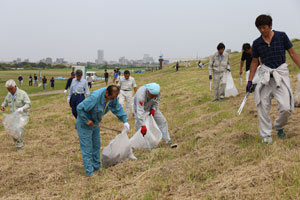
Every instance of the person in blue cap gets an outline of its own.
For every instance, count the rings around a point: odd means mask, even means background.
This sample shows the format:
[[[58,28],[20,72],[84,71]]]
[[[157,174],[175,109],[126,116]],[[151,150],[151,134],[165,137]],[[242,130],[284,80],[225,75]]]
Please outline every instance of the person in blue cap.
[[[100,148],[101,144],[100,139],[100,130],[99,123],[101,122],[102,118],[109,110],[121,120],[124,124],[124,129],[129,130],[130,127],[128,121],[127,116],[122,107],[119,103],[117,97],[119,93],[119,88],[115,85],[111,85],[110,87],[104,88],[99,89],[90,94],[88,97],[77,106],[77,110],[78,116],[76,122],[76,126],[79,138],[80,147],[82,154],[83,162],[86,174],[86,176],[91,176],[95,171],[99,170],[100,166]]]
[[[146,84],[138,89],[135,96],[134,95],[133,111],[135,119],[135,125],[137,130],[141,129],[141,134],[145,136],[147,132],[147,128],[145,124],[145,117],[147,112],[150,112],[162,133],[162,136],[166,143],[170,145],[171,148],[176,148],[178,144],[173,144],[170,138],[167,121],[163,114],[161,112],[158,107],[158,105],[160,101],[160,85],[156,83],[148,83],[150,84]]]

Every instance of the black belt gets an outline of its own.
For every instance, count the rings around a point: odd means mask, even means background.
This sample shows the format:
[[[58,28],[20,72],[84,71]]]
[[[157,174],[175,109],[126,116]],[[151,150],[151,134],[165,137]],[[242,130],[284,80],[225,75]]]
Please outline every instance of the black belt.
[[[82,96],[80,95],[85,95],[83,93],[81,94],[75,93],[71,94],[76,96],[77,95]]]
[[[122,90],[125,91],[133,91],[131,90]]]

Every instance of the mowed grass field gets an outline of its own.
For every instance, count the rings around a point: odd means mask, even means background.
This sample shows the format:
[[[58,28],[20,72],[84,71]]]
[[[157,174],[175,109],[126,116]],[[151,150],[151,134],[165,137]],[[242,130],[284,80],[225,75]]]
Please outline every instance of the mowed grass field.
[[[133,151],[138,160],[130,160],[108,168],[103,168],[93,176],[89,178],[85,177],[77,134],[74,128],[75,122],[66,100],[66,95],[62,94],[33,97],[32,102],[33,106],[30,112],[30,121],[26,128],[24,140],[25,146],[23,151],[17,152],[14,148],[12,140],[2,128],[0,134],[0,199],[133,199],[267,199],[300,199],[300,170],[300,142],[299,123],[300,111],[297,107],[292,115],[286,128],[287,136],[285,140],[278,139],[274,130],[273,135],[273,143],[269,145],[262,144],[259,134],[257,113],[252,94],[249,99],[240,117],[236,114],[245,94],[245,80],[240,87],[239,78],[239,67],[240,53],[231,54],[230,61],[235,65],[231,66],[236,85],[240,93],[237,97],[232,97],[216,103],[212,101],[212,94],[209,90],[209,85],[207,67],[203,69],[196,69],[196,62],[192,62],[192,68],[180,68],[178,72],[171,68],[166,68],[161,71],[139,75],[134,75],[139,86],[151,82],[156,82],[160,84],[162,97],[160,107],[168,121],[170,134],[173,141],[179,144],[178,149],[171,149],[162,142],[159,147],[151,151],[145,150]],[[121,130],[124,126],[110,113],[103,118],[102,125]],[[102,149],[115,137],[116,133],[102,129],[101,134]],[[300,72],[288,56],[287,62],[290,66],[292,86],[296,86],[296,73]],[[277,116],[276,101],[273,101],[271,113],[272,120]],[[127,135],[131,136],[135,133],[134,120],[130,118],[131,129]],[[300,42],[294,42],[294,48],[300,54]]]

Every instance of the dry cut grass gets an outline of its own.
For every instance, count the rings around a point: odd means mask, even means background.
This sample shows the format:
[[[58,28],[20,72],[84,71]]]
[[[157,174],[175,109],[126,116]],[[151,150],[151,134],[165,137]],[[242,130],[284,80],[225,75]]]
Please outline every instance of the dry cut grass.
[[[300,199],[299,186],[300,175],[299,168],[300,160],[299,109],[295,109],[286,128],[287,136],[285,140],[278,139],[274,130],[273,136],[274,142],[270,145],[262,144],[258,129],[257,112],[251,95],[241,116],[237,116],[237,110],[245,94],[244,90],[245,84],[239,86],[238,72],[239,65],[234,65],[232,69],[240,95],[217,103],[212,102],[212,94],[209,90],[209,86],[207,69],[202,70],[194,68],[180,69],[179,73],[170,68],[161,72],[136,77],[138,85],[154,81],[160,84],[162,89],[162,99],[160,108],[168,120],[171,139],[180,145],[177,149],[170,149],[162,142],[159,147],[151,151],[141,150],[134,152],[138,160],[134,161],[130,160],[112,167],[103,169],[90,178],[85,177],[74,121],[64,95],[57,95],[33,98],[34,106],[31,111],[30,121],[25,136],[25,149],[19,153],[15,151],[11,140],[1,128],[0,141],[1,148],[0,155],[0,199],[7,199],[166,199]],[[103,121],[103,125],[117,129],[122,129],[122,124],[112,114],[108,114]],[[106,146],[116,133],[101,129],[101,137],[102,147]],[[277,116],[276,105],[274,100],[271,112],[272,120]],[[133,119],[129,119],[132,129],[129,133],[131,137],[135,133]],[[292,71],[291,77],[294,85],[296,73]],[[232,60],[238,60],[240,55],[233,55]]]

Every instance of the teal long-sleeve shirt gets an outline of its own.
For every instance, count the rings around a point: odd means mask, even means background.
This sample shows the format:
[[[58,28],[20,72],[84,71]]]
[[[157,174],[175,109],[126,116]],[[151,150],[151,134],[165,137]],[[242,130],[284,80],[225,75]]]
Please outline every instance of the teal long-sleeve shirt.
[[[106,100],[105,96],[106,88],[103,88],[96,90],[93,92],[83,101],[77,106],[77,111],[78,115],[77,120],[79,120],[86,124],[89,120],[92,120],[94,124],[98,124],[101,122],[102,118],[109,110],[115,115],[124,123],[128,121],[127,116],[123,109],[123,108],[119,103],[117,98],[113,100],[109,100],[107,107],[105,111]]]

